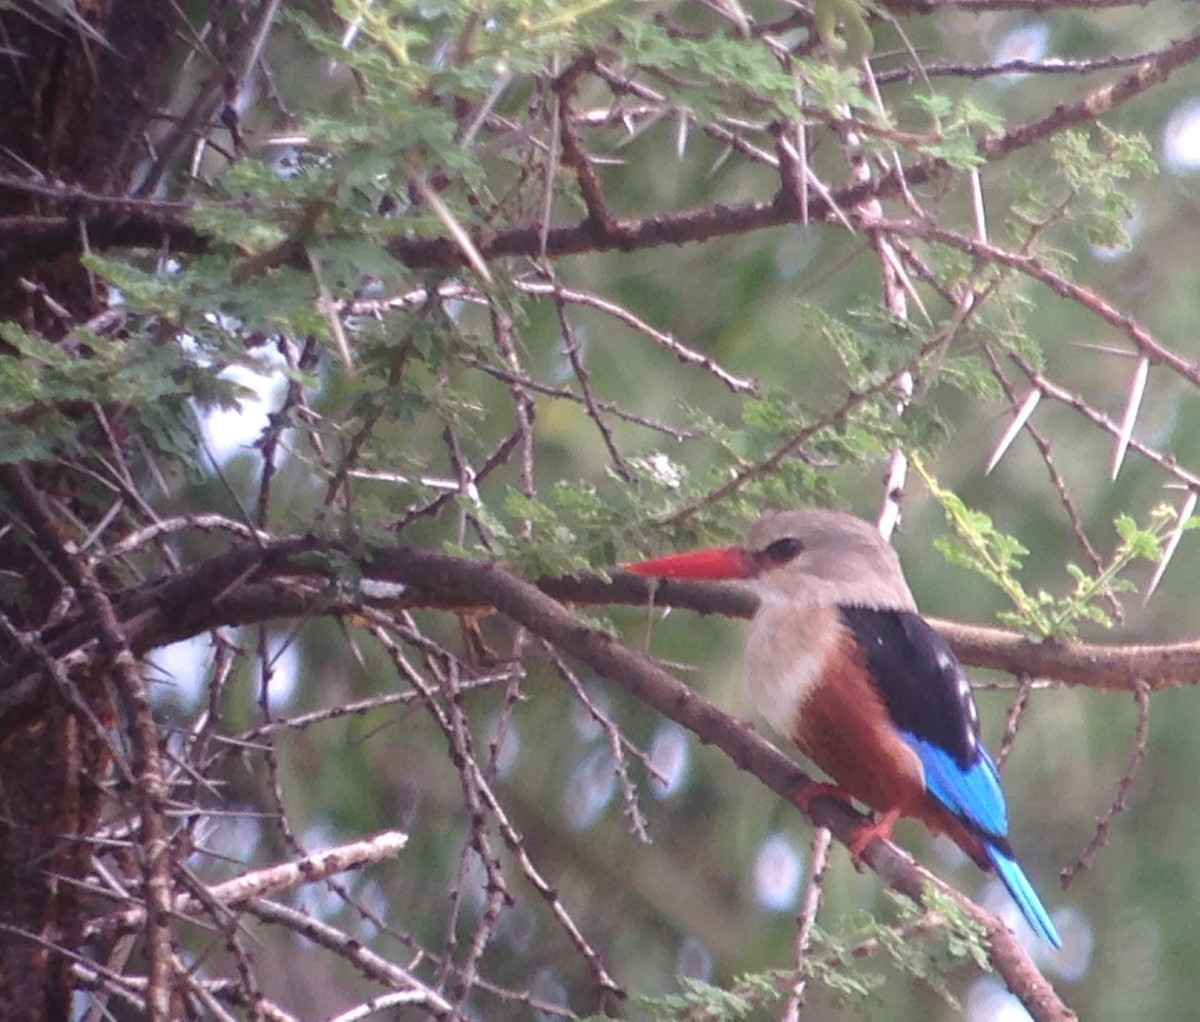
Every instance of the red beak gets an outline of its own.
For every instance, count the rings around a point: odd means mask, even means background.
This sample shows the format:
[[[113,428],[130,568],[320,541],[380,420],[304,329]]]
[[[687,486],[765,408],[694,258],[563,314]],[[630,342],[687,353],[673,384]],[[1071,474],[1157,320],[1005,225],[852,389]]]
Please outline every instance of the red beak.
[[[753,557],[741,547],[732,546],[709,548],[623,565],[624,570],[637,574],[667,578],[702,580],[713,580],[750,577],[757,573],[757,565]]]

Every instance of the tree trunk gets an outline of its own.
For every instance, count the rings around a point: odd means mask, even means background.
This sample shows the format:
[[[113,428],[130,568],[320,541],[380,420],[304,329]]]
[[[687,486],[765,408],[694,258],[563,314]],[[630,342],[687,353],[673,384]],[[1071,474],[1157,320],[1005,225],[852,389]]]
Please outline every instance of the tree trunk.
[[[105,309],[108,296],[80,264],[85,241],[77,218],[109,197],[127,195],[146,160],[145,134],[157,109],[172,39],[171,6],[158,0],[79,0],[60,5],[18,0],[15,6],[0,8],[0,37],[7,52],[0,59],[0,93],[6,104],[0,126],[0,321],[10,321],[80,357],[87,357],[70,332]],[[109,766],[109,747],[100,731],[116,723],[110,683],[102,671],[82,671],[45,688],[55,695],[0,736],[0,1017],[32,1020],[69,1018],[73,987],[69,952],[80,947],[83,889],[74,882],[85,878]],[[0,608],[7,620],[0,629],[0,656],[8,663],[29,646],[19,634],[42,628],[64,597],[64,582],[3,493],[7,529],[0,541],[0,577],[17,583],[0,589]],[[58,523],[63,540],[77,540],[103,513],[68,467],[44,463],[28,466],[36,485],[73,516]],[[98,431],[94,417],[86,409],[79,412],[80,432]]]

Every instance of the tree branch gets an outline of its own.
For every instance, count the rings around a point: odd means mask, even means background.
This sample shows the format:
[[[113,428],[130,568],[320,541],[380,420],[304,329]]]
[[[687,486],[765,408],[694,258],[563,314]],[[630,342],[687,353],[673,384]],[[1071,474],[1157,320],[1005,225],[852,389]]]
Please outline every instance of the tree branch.
[[[603,230],[592,212],[581,222],[544,230],[540,223],[497,230],[471,231],[471,241],[484,261],[514,256],[560,256],[617,249],[623,251],[712,240],[793,222],[797,213],[793,196],[781,193],[772,200],[732,206],[722,204],[631,219],[610,217]],[[159,204],[149,209],[140,206],[67,215],[0,219],[0,233],[24,241],[0,251],[0,265],[17,272],[29,262],[77,247],[80,229],[85,230],[94,251],[123,246],[168,247],[178,252],[206,252],[211,240],[189,224],[190,206]],[[1098,87],[1073,104],[1057,106],[1049,115],[980,140],[977,151],[989,163],[1109,112],[1161,82],[1200,56],[1199,30],[1153,54],[1116,82]],[[817,195],[809,198],[809,220],[829,219],[836,210],[898,195],[904,186],[912,187],[943,176],[952,169],[940,159],[925,159],[883,175],[876,180],[833,190],[829,202]],[[466,264],[462,248],[450,237],[413,236],[406,231],[390,239],[386,247],[391,255],[412,269],[454,269]],[[925,3],[927,9],[964,6],[960,3]],[[994,0],[986,0],[978,9],[993,9]]]
[[[351,555],[341,544],[312,537],[289,537],[266,542],[260,536],[256,542],[237,545],[166,580],[153,580],[128,589],[111,599],[132,651],[137,655],[216,628],[322,615],[353,615],[362,605],[455,610],[483,609],[488,602],[477,590],[456,587],[446,578],[430,588],[396,562],[397,549],[372,547],[355,559],[369,583],[362,591],[332,590],[324,583],[337,578],[338,559]],[[1158,645],[1037,642],[1003,629],[930,618],[964,664],[1057,683],[1106,691],[1132,691],[1138,677],[1153,691],[1200,683],[1200,640]],[[649,604],[741,618],[751,617],[758,603],[753,591],[739,584],[653,580],[618,572],[608,581],[595,576],[539,579],[538,589],[563,602],[584,605],[619,604],[642,606]],[[15,658],[0,671],[0,736],[31,722],[44,707],[54,688],[40,658],[28,654]],[[96,637],[93,623],[76,615],[42,636],[42,655],[53,657],[68,670],[88,660]]]

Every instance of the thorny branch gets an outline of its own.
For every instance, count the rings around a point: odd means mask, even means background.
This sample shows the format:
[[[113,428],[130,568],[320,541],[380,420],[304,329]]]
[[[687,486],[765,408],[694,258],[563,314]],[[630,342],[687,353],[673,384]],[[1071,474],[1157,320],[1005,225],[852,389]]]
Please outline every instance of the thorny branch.
[[[291,537],[252,547],[234,546],[173,578],[131,587],[112,601],[135,655],[215,628],[323,613],[354,614],[363,606],[426,608],[470,611],[488,603],[476,589],[455,587],[449,580],[430,588],[415,583],[402,566],[414,548],[377,546],[364,553],[361,568],[366,577],[403,586],[373,597],[366,593],[333,599],[317,582],[322,573],[307,559],[317,552],[344,553],[336,541],[319,541],[311,537]],[[1141,645],[1039,642],[1003,629],[931,618],[965,664],[1101,691],[1128,691],[1131,678],[1141,677],[1152,691],[1200,683],[1200,641]],[[739,585],[664,580],[653,589],[653,604],[747,619],[758,603],[752,592]],[[616,604],[645,605],[651,600],[650,584],[635,575],[617,574],[607,581],[594,577],[540,579],[537,586],[557,600],[580,605]],[[43,686],[38,659],[31,654],[0,669],[0,726],[10,726],[39,699]],[[45,638],[45,652],[68,666],[79,663],[93,641],[88,624],[72,616]],[[250,554],[257,554],[257,564],[245,569]]]
[[[514,256],[559,258],[579,253],[696,243],[782,225],[796,219],[795,195],[782,191],[770,201],[696,209],[641,218],[614,218],[600,200],[599,186],[587,157],[579,150],[574,165],[594,202],[586,219],[575,225],[552,227],[543,233],[537,225],[512,227],[471,239],[471,251],[487,262]],[[978,151],[987,160],[996,160],[1111,111],[1163,81],[1200,55],[1199,31],[1146,58],[1136,70],[1117,83],[1099,87],[1074,104],[1058,108],[1048,116],[982,139]],[[135,211],[122,211],[119,216],[101,210],[79,218],[97,247],[158,246],[165,239],[176,252],[207,252],[210,241],[187,223],[187,215],[174,209],[160,209],[147,219]],[[815,196],[808,201],[808,217],[813,220],[830,219],[841,209],[895,197],[903,189],[939,179],[950,170],[941,159],[924,159],[868,182],[832,190],[828,201]],[[400,236],[391,240],[388,251],[411,269],[448,269],[463,266],[467,260],[461,243],[453,238]],[[77,222],[74,218],[45,216],[25,229],[37,237],[39,250],[72,245]]]

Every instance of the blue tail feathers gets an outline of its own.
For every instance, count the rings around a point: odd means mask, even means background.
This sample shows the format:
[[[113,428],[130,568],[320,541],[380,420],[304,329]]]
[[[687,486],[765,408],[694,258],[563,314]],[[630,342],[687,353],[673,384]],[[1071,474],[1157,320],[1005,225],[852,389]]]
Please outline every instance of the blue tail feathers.
[[[1015,902],[1035,932],[1055,949],[1062,948],[1062,940],[1044,905],[1016,860],[994,845],[985,843],[985,849],[999,876]]]
[[[950,752],[909,732],[902,732],[903,737],[918,755],[924,769],[926,787],[931,794],[979,835],[988,857],[1007,889],[1035,932],[1055,948],[1061,948],[1062,940],[1045,907],[1018,863],[1007,849],[1008,822],[1005,801],[997,769],[986,749],[978,745],[975,759],[964,769]]]

